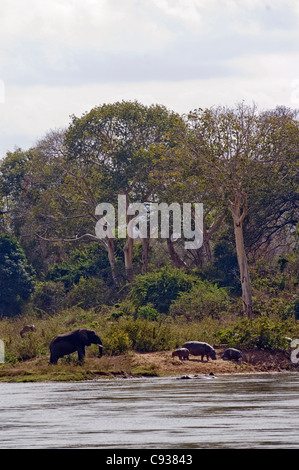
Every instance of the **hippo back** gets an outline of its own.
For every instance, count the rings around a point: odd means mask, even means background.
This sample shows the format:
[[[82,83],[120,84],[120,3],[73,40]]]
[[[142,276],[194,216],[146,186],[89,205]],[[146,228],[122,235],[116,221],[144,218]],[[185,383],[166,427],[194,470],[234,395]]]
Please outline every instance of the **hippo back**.
[[[222,356],[223,359],[234,360],[238,361],[238,359],[242,358],[242,351],[239,350],[234,348],[229,348],[225,350]]]
[[[207,355],[211,357],[212,359],[216,359],[216,353],[213,347],[207,343],[203,342],[193,341],[188,342],[184,343],[182,347],[188,349],[192,355],[196,356],[203,355]]]

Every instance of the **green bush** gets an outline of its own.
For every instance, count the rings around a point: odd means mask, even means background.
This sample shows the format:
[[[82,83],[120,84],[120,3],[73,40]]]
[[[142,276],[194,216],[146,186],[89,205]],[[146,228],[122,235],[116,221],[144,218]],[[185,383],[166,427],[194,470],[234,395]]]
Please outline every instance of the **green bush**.
[[[45,312],[49,314],[54,314],[61,310],[62,308],[65,296],[66,295],[65,290],[63,283],[59,282],[45,281],[47,282],[38,282],[34,293],[32,296],[30,305],[31,305],[33,309],[39,312]]]
[[[92,244],[84,248],[75,249],[70,255],[68,260],[62,263],[57,263],[49,269],[46,279],[57,282],[63,282],[67,290],[71,289],[72,286],[79,283],[81,277],[88,279],[92,277],[99,278],[108,276],[109,268],[109,262],[104,248],[98,244]]]
[[[211,282],[218,285],[220,287],[225,287],[233,294],[240,294],[241,292],[239,269],[234,243],[232,241],[223,239],[223,240],[217,242],[214,248],[214,253],[213,260],[203,268],[197,270],[199,275],[203,280],[206,279]]]
[[[186,292],[180,293],[178,297],[172,304],[169,311],[171,315],[176,316],[180,315],[190,319],[202,319],[205,317],[210,316],[213,318],[218,318],[229,309],[230,300],[225,288],[219,288],[207,281],[199,281],[194,285],[190,291]]]
[[[89,309],[105,303],[109,300],[109,290],[108,288],[102,279],[92,278],[84,279],[86,278],[81,277],[78,284],[74,285],[68,294],[66,299],[66,303],[68,307],[75,306],[75,305],[80,307],[83,309]]]
[[[131,341],[128,334],[125,330],[121,328],[117,325],[111,325],[109,329],[105,333],[102,339],[104,347],[104,355],[118,355],[123,353],[127,351],[131,348]]]
[[[230,328],[219,330],[216,334],[217,340],[221,343],[225,343],[232,347],[242,347],[252,349],[274,350],[279,349],[284,350],[288,348],[289,344],[285,337],[290,335],[290,324],[285,321],[279,321],[265,317],[264,317],[253,320],[243,319]]]
[[[194,277],[183,272],[182,270],[165,267],[159,271],[137,276],[133,282],[128,297],[132,302],[136,309],[151,303],[155,309],[162,313],[168,312],[170,305],[178,296],[180,292],[184,292],[191,289],[195,281]]]
[[[151,305],[146,305],[139,308],[137,314],[137,318],[146,319],[150,321],[156,321],[159,319],[160,315],[158,311],[150,306]]]
[[[34,282],[34,272],[32,268],[28,263],[24,252],[16,240],[14,240],[10,235],[4,234],[6,235],[0,235],[0,315],[5,316],[12,316],[20,314],[22,302],[28,300],[35,287]]]
[[[299,294],[295,295],[292,301],[286,310],[285,314],[286,318],[291,317],[295,318],[295,320],[299,320]]]
[[[40,344],[38,336],[34,333],[30,332],[18,343],[17,348],[17,359],[21,361],[22,360],[26,360],[34,358],[39,354],[40,350]]]
[[[174,347],[175,341],[171,327],[169,324],[160,322],[160,323],[150,321],[141,319],[136,320],[130,319],[123,324],[123,327],[128,334],[133,349],[140,352],[150,352],[168,350]]]

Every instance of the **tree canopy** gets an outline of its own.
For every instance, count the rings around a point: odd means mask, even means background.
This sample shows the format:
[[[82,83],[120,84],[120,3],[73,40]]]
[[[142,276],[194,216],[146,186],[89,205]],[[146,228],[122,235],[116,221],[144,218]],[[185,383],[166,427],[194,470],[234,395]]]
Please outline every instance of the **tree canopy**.
[[[67,292],[80,283],[81,289],[87,279],[97,278],[106,284],[111,299],[123,294],[136,275],[141,276],[166,266],[176,268],[229,289],[235,296],[241,292],[244,314],[251,318],[254,313],[251,280],[251,271],[259,260],[272,259],[276,256],[296,256],[298,213],[298,179],[299,129],[296,111],[283,107],[261,111],[254,105],[237,104],[234,108],[216,107],[195,110],[182,116],[161,105],[146,106],[136,101],[123,101],[95,107],[81,116],[72,116],[68,128],[48,132],[35,146],[26,151],[19,149],[8,153],[0,163],[0,233],[7,237],[13,236],[17,242],[5,239],[7,253],[3,259],[0,283],[7,279],[7,263],[13,253],[20,253],[11,276],[20,277],[14,288],[5,288],[2,293],[2,302],[9,303],[11,298],[26,299],[32,290],[32,276],[23,254],[34,267],[40,282],[62,282]],[[186,248],[183,236],[175,237],[173,219],[169,214],[170,236],[166,239],[150,239],[148,218],[146,237],[135,240],[127,233],[125,238],[108,235],[101,239],[96,236],[95,227],[100,218],[106,224],[104,215],[96,212],[98,204],[107,202],[117,207],[118,195],[124,196],[126,209],[130,203],[143,203],[148,207],[154,203],[178,204],[203,202],[203,245],[195,249]],[[134,217],[132,213],[125,216],[127,225]],[[192,228],[196,226],[192,211]],[[22,247],[21,252],[14,243]]]
[[[10,235],[6,234],[4,235],[0,235],[0,314],[9,316],[19,313],[21,302],[28,299],[30,295],[34,290],[34,273],[31,267],[27,262],[25,254],[17,242]]]

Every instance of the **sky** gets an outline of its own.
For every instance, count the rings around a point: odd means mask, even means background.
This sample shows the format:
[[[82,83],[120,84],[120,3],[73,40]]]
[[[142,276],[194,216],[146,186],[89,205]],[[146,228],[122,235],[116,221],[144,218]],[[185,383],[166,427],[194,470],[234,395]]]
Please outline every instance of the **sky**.
[[[279,105],[299,109],[299,0],[27,0],[1,0],[0,27],[0,158],[17,148],[28,149],[33,146],[51,130],[65,128],[69,125],[71,115],[80,116],[94,107],[123,100],[136,100],[146,105],[161,104],[172,110],[183,114],[195,109],[221,105],[233,106],[242,101],[248,104],[255,104],[261,109],[272,109]]]

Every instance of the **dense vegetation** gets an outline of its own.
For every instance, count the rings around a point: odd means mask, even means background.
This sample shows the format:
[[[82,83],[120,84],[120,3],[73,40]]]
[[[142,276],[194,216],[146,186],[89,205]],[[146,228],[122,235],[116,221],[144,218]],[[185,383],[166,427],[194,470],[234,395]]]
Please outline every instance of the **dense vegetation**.
[[[68,129],[51,131],[29,150],[15,149],[0,161],[0,335],[6,342],[7,360],[13,362],[47,353],[49,341],[55,334],[71,327],[85,326],[99,330],[108,354],[117,354],[128,350],[151,351],[174,348],[187,339],[200,339],[238,346],[268,348],[287,348],[284,336],[298,335],[299,304],[298,289],[298,176],[299,130],[296,111],[281,107],[266,111],[240,104],[233,109],[222,108],[198,109],[186,116],[181,116],[159,105],[145,106],[137,102],[120,102],[96,107],[81,117],[72,116]],[[169,217],[170,233],[168,238],[151,238],[149,220],[146,221],[146,238],[121,237],[119,225],[112,237],[106,219],[95,210],[99,203],[108,202],[117,209],[118,195],[125,196],[126,207],[133,203],[203,203],[203,244],[198,248],[186,248],[186,236],[176,236],[173,217]],[[17,329],[25,322],[40,323],[39,335],[30,335],[19,343]],[[97,238],[94,228],[100,220],[107,233],[106,238]],[[135,213],[126,214],[126,225],[134,221]],[[197,222],[192,211],[194,230]]]

